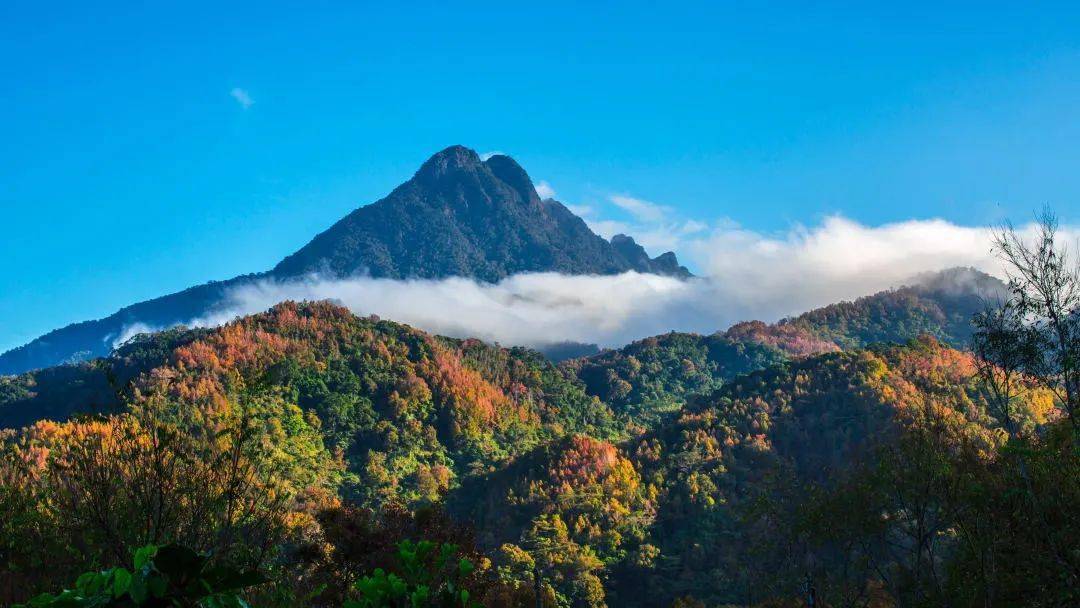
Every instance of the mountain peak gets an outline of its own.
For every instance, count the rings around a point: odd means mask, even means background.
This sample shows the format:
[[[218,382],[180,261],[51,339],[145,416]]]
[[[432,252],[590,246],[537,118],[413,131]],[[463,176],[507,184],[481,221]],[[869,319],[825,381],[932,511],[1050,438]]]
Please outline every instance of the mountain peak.
[[[540,200],[532,181],[525,170],[513,159],[506,155],[499,154],[492,156],[484,163],[496,178],[502,181],[519,193],[524,201]]]
[[[650,258],[645,249],[630,236],[621,233],[613,236],[610,241],[612,248],[636,269],[645,268],[654,273],[668,275],[683,278],[688,278],[692,275],[686,267],[680,265],[675,254],[670,251],[664,253],[654,258]]]
[[[417,178],[428,176],[436,178],[461,170],[474,170],[483,164],[477,152],[464,146],[458,145],[453,145],[442,150],[434,155],[425,162],[416,173]]]
[[[613,236],[610,241],[612,248],[629,263],[635,266],[647,266],[650,260],[644,248],[638,244],[632,237],[621,233]]]
[[[515,273],[552,271],[573,274],[614,274],[630,270],[687,276],[686,270],[670,264],[655,265],[643,249],[626,236],[627,246],[623,252],[590,230],[586,224],[558,201],[541,201],[527,172],[507,155],[494,155],[484,162],[474,150],[456,145],[442,150],[426,161],[413,178],[380,201],[359,208],[277,265],[271,273],[281,279],[317,272],[342,277],[365,274],[375,277],[407,279],[463,276],[493,282]]]

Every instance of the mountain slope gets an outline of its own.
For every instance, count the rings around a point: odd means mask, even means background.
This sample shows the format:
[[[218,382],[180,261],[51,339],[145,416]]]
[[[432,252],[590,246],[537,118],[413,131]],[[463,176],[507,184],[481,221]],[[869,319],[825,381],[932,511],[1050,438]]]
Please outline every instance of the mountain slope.
[[[877,343],[901,343],[927,333],[953,346],[964,347],[970,342],[973,329],[971,317],[1005,295],[1006,286],[997,278],[972,268],[954,268],[919,276],[908,285],[857,299],[853,302],[842,302],[811,311],[779,324],[805,329],[844,348],[859,347]]]
[[[1001,440],[991,429],[976,389],[971,383],[974,367],[971,356],[928,338],[905,345],[822,354],[739,376],[716,390],[690,398],[687,405],[651,431],[620,444],[579,436],[545,445],[493,473],[464,480],[461,489],[447,496],[452,513],[477,525],[481,545],[497,550],[496,564],[513,569],[515,556],[534,547],[559,546],[562,561],[544,561],[539,566],[570,597],[587,580],[601,579],[609,606],[664,606],[683,596],[692,596],[708,605],[779,605],[747,601],[748,588],[758,600],[791,593],[788,581],[803,582],[804,563],[774,563],[770,550],[789,554],[803,539],[781,525],[766,508],[802,504],[782,494],[789,491],[804,498],[826,492],[862,466],[874,467],[881,451],[894,448],[905,433],[924,424],[925,403],[930,399],[949,426],[948,446],[969,444],[990,452]]]
[[[955,348],[966,349],[972,333],[971,317],[1005,288],[999,280],[973,269],[957,268],[917,277],[914,284],[817,309],[771,325],[756,320],[736,324],[727,330],[708,335],[673,332],[639,340],[624,347],[562,363],[583,381],[588,392],[611,405],[616,412],[630,413],[637,422],[654,422],[660,414],[677,410],[689,396],[714,390],[733,378],[781,362],[877,344],[902,344],[927,334]]]
[[[174,416],[199,418],[254,402],[283,400],[317,416],[326,445],[341,452],[350,475],[342,492],[366,504],[376,505],[387,499],[406,502],[429,500],[474,470],[487,470],[517,453],[572,431],[610,437],[619,429],[608,407],[586,394],[579,382],[532,350],[497,348],[474,340],[457,340],[435,336],[393,322],[355,316],[346,309],[326,303],[283,303],[262,314],[245,317],[213,330],[172,331],[139,338],[109,358],[78,366],[63,366],[14,378],[0,379],[0,394],[9,393],[16,399],[0,406],[0,428],[50,418],[59,422],[75,414],[105,414],[169,404]]]
[[[28,343],[0,355],[0,377],[67,363],[76,363],[107,355],[112,351],[114,342],[124,337],[124,333],[139,324],[154,330],[188,322],[205,314],[224,299],[230,289],[265,277],[265,274],[246,275],[225,281],[212,282],[175,293],[128,306],[105,318],[77,323],[52,331]]]
[[[554,199],[540,199],[527,173],[511,158],[499,155],[482,162],[476,152],[458,145],[443,150],[424,163],[414,176],[380,201],[357,209],[269,271],[213,282],[127,307],[103,319],[74,324],[52,332],[0,356],[0,376],[108,355],[115,341],[136,324],[152,328],[165,328],[203,317],[224,299],[230,289],[262,279],[290,280],[314,273],[337,278],[358,275],[393,278],[434,278],[464,276],[492,282],[518,272],[552,271],[576,274],[614,274],[630,270],[684,277],[690,276],[670,251],[652,260],[632,239],[621,235],[610,243],[592,232],[583,221]]]
[[[176,328],[167,331],[137,336],[117,349],[108,357],[82,362],[46,368],[14,376],[0,377],[0,428],[20,428],[42,419],[65,420],[74,413],[105,414],[120,410],[125,398],[129,397],[132,382],[141,374],[166,363],[174,350],[208,334],[210,330],[204,329],[183,330]]]
[[[492,282],[515,273],[535,271],[557,271],[572,274],[608,274],[631,270],[688,276],[687,270],[649,259],[640,248],[617,247],[591,232],[584,222],[555,200],[540,198],[526,172],[513,159],[499,154],[484,161],[473,151],[457,145],[435,155],[420,168],[413,178],[376,203],[357,209],[272,269],[275,276],[291,277],[319,271],[339,277],[358,274],[394,278],[436,278],[448,276],[468,276]]]

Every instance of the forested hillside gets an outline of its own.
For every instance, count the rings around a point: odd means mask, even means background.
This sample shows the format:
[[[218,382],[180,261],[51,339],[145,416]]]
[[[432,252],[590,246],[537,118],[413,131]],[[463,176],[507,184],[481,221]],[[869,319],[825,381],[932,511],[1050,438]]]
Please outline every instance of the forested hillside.
[[[741,376],[719,389],[697,397],[671,421],[619,445],[579,436],[544,448],[491,475],[471,481],[449,500],[480,529],[483,542],[498,549],[495,560],[525,579],[533,558],[568,604],[603,592],[612,606],[668,605],[683,596],[711,605],[755,605],[775,597],[798,597],[808,577],[816,581],[826,605],[874,605],[901,594],[922,597],[932,606],[953,602],[962,591],[941,586],[945,575],[976,577],[987,554],[971,555],[969,544],[987,541],[981,518],[1009,519],[1011,506],[993,504],[993,484],[1014,484],[1016,480],[999,477],[1004,437],[995,431],[979,394],[972,357],[927,338],[906,346],[823,355]],[[1026,430],[1049,424],[1057,417],[1049,394],[1033,390],[1022,415]],[[1033,530],[1014,530],[1028,543],[1051,542]],[[1064,446],[1050,435],[1044,457],[1055,457]],[[1052,471],[1043,471],[1038,482],[1052,488]],[[1044,575],[1036,568],[1023,574],[1035,580]],[[968,487],[976,477],[987,487]],[[1059,491],[1076,493],[1076,483]],[[1008,561],[1008,553],[988,557]],[[878,544],[890,538],[894,548]]]
[[[645,422],[677,407],[690,395],[719,387],[726,379],[779,362],[854,346],[905,341],[929,334],[962,349],[971,338],[971,316],[982,310],[1003,287],[999,280],[970,269],[956,269],[921,277],[916,284],[816,310],[772,325],[752,320],[711,335],[672,333],[643,339],[625,347],[570,361],[561,365],[584,382],[585,390],[611,406],[615,411]],[[72,413],[104,412],[116,407],[139,372],[166,363],[174,347],[210,331],[177,329],[135,338],[107,357],[0,379],[0,428],[17,428],[40,418],[64,419]]]
[[[327,303],[286,304],[213,330],[177,331],[139,338],[107,360],[71,368],[70,393],[55,393],[56,402],[89,394],[111,395],[112,401],[87,401],[68,422],[40,421],[6,434],[0,468],[0,504],[9,515],[0,531],[6,602],[60,587],[85,569],[124,565],[141,545],[180,542],[238,568],[256,568],[271,580],[245,592],[256,605],[336,605],[378,581],[374,567],[405,573],[399,540],[441,542],[472,565],[458,584],[484,606],[535,605],[556,606],[761,605],[802,596],[808,580],[825,605],[965,605],[992,592],[1006,606],[1041,593],[1039,606],[1071,601],[1078,528],[1057,505],[1080,498],[1067,418],[1052,393],[1033,382],[1017,384],[1009,433],[991,408],[976,358],[928,336],[907,343],[843,350],[801,323],[743,324],[714,336],[668,334],[558,366],[532,351],[436,337],[393,322],[358,317]],[[7,392],[30,391],[30,376],[7,382]],[[450,583],[435,562],[424,562],[441,588]]]
[[[514,456],[572,432],[614,439],[624,435],[609,408],[583,391],[579,383],[533,351],[500,349],[477,342],[440,339],[395,323],[357,317],[330,304],[285,304],[202,335],[178,332],[137,351],[142,354],[172,339],[177,345],[162,364],[136,377],[109,415],[81,415],[66,423],[41,421],[6,437],[1,499],[11,515],[3,534],[5,570],[17,575],[7,593],[16,594],[50,580],[60,582],[87,565],[120,561],[141,545],[166,538],[203,549],[213,549],[247,566],[298,560],[282,551],[320,528],[316,519],[341,502],[382,511],[435,504],[466,477],[495,470]],[[149,521],[138,515],[148,500],[167,510]],[[125,369],[128,359],[116,359],[108,373]],[[151,497],[142,493],[143,483],[156,483]],[[97,378],[97,370],[80,367],[86,378]],[[64,558],[66,547],[79,547],[78,555]],[[223,526],[236,529],[223,538]]]
[[[922,335],[931,335],[956,347],[968,347],[974,329],[972,322],[973,316],[1001,302],[1007,296],[1005,283],[989,275],[970,268],[954,268],[913,278],[909,285],[885,291],[850,302],[842,302],[811,311],[782,323],[809,331],[817,337],[831,341],[844,348],[864,346],[876,343],[900,342]]]
[[[0,379],[0,608],[1080,608],[1080,86],[1080,1],[1071,3],[449,2],[126,2],[0,1]]]

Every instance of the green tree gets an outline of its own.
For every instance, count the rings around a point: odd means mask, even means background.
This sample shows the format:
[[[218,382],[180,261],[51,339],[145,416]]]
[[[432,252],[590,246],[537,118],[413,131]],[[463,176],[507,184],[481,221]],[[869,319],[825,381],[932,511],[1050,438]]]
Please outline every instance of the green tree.
[[[43,594],[16,608],[123,608],[132,607],[161,608],[247,608],[248,604],[239,593],[244,590],[268,582],[257,570],[242,571],[213,563],[208,556],[178,545],[157,546],[148,545],[135,551],[132,570],[117,567],[102,571],[88,572],[78,577],[74,586],[57,594]]]

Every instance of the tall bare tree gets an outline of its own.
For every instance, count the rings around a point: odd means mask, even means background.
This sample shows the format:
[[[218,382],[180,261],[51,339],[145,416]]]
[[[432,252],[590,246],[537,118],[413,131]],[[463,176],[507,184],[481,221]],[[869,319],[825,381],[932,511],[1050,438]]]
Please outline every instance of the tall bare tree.
[[[1027,375],[1038,363],[1041,356],[1040,337],[1038,332],[1028,324],[1014,300],[990,302],[985,311],[975,316],[974,323],[976,330],[972,339],[972,347],[984,397],[991,413],[1012,438],[1018,438],[1021,432],[1018,417],[1018,411],[1023,388],[1030,380]]]
[[[1077,417],[1080,406],[1080,263],[1060,237],[1058,218],[1049,210],[1044,210],[1038,217],[1033,234],[1024,234],[1008,223],[994,234],[994,249],[1005,264],[1009,281],[1007,298],[989,328],[981,327],[976,339],[977,348],[981,339],[989,354],[1006,355],[997,361],[1019,365],[1018,370],[1043,384],[1054,393],[1069,417],[1075,437],[1080,441],[1080,421]]]

